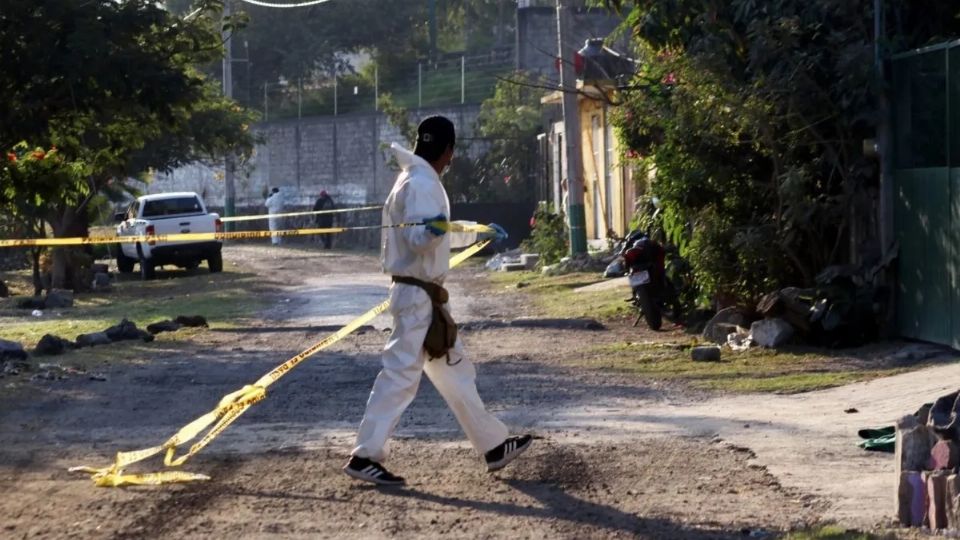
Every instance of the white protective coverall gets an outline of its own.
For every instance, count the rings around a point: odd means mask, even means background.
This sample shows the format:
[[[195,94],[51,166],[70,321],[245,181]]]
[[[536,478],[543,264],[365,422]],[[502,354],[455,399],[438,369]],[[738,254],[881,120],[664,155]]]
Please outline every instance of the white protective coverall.
[[[277,192],[269,194],[271,195],[266,199],[265,204],[269,214],[275,214],[282,213],[284,204],[282,192]],[[275,217],[269,217],[269,228],[271,232],[274,232],[281,229],[281,218]],[[276,245],[281,243],[281,237],[275,234],[271,236],[272,244]]]
[[[402,414],[415,397],[421,376],[425,372],[451,409],[475,450],[482,454],[503,443],[509,434],[506,426],[486,410],[475,386],[476,368],[464,355],[463,345],[459,337],[448,361],[446,357],[430,360],[422,346],[432,317],[432,303],[426,292],[417,286],[393,283],[389,295],[393,329],[382,355],[382,367],[371,392],[352,455],[381,462],[388,457],[388,441]],[[427,161],[394,143],[392,148],[402,169],[383,208],[383,225],[417,222],[440,215],[450,216],[449,200],[436,172]],[[448,272],[452,233],[436,237],[423,226],[397,229],[383,228],[381,261],[385,273],[442,284]],[[460,233],[452,240],[473,243],[476,233]]]

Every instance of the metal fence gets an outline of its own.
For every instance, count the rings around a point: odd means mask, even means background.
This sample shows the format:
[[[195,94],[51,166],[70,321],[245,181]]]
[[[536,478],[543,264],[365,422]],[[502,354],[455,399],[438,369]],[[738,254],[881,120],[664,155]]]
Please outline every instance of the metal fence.
[[[900,247],[898,271],[897,320],[899,331],[905,336],[960,347],[960,41],[943,44],[896,56],[892,60],[894,105],[893,110],[895,169],[895,228]]]
[[[375,65],[365,70],[365,75],[347,74],[318,79],[264,84],[258,98],[251,97],[248,106],[259,109],[266,120],[316,115],[336,115],[381,110],[381,97],[389,93],[394,104],[408,109],[478,103],[492,96],[499,77],[507,77],[514,69],[513,49],[499,49],[483,55],[448,57],[435,62],[420,62],[406,70],[387,76],[388,70]]]

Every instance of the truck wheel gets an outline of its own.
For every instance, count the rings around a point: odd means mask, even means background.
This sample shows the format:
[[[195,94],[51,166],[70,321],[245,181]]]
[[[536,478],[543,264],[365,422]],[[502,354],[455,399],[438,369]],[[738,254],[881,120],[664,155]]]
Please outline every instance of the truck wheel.
[[[123,253],[122,248],[118,244],[116,251],[116,260],[119,273],[128,274],[133,272],[136,260],[127,256]]]
[[[208,266],[211,273],[217,273],[222,272],[223,268],[222,252],[218,250],[209,255],[207,259]]]
[[[156,276],[155,267],[153,263],[146,259],[142,258],[139,261],[141,276],[141,280],[153,280]]]
[[[650,329],[656,331],[660,330],[662,323],[662,314],[660,309],[652,299],[646,286],[639,286],[634,289],[634,294],[637,304],[640,309],[647,324]]]

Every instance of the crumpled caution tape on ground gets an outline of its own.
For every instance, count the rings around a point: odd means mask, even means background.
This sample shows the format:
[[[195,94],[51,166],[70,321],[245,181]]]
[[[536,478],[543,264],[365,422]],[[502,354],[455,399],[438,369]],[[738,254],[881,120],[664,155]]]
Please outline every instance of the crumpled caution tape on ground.
[[[262,230],[250,231],[196,233],[181,233],[161,235],[75,237],[59,238],[19,239],[0,239],[0,247],[57,246],[72,246],[77,245],[158,242],[199,241],[269,238],[273,236],[283,237],[341,233],[353,230],[368,230],[390,228],[406,228],[423,226],[423,223],[402,223],[400,224],[345,227],[313,228],[266,231]],[[450,232],[494,232],[489,227],[482,225],[467,225],[454,222],[434,222],[435,227],[445,228]]]
[[[263,219],[317,215],[343,213],[359,211],[363,211],[378,210],[384,208],[381,206],[366,206],[368,207],[345,208],[339,209],[293,212],[287,213],[250,215],[226,217],[221,217],[221,222],[233,222],[257,220]]]
[[[98,487],[115,487],[129,485],[155,485],[207,480],[211,477],[202,474],[169,470],[151,473],[124,473],[126,467],[165,452],[164,463],[165,467],[179,467],[205,447],[253,405],[266,398],[266,389],[306,359],[342,339],[387,310],[390,301],[384,301],[324,339],[281,364],[255,382],[223,397],[213,410],[186,425],[160,446],[125,452],[118,452],[114,463],[110,467],[98,468],[83,466],[69,468],[71,472],[88,473]],[[484,248],[490,241],[483,241],[470,247],[451,258],[449,267],[455,267]],[[208,431],[181,456],[175,456],[178,448],[191,441],[209,427]]]

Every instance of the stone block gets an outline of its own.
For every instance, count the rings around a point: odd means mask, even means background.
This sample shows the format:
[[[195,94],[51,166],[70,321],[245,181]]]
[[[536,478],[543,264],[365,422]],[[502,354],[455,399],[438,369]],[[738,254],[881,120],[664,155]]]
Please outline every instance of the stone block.
[[[947,520],[947,478],[950,474],[946,471],[934,471],[932,472],[924,472],[922,475],[926,489],[927,522],[930,529],[933,530],[946,529],[948,525]]]
[[[896,498],[896,510],[898,523],[904,527],[919,527],[923,525],[926,515],[926,490],[924,482],[919,471],[904,471],[898,475]]]
[[[691,348],[691,357],[694,362],[720,362],[722,354],[720,346],[715,345],[711,345],[707,346],[702,346]]]
[[[539,254],[521,254],[520,259],[520,263],[524,265],[526,269],[531,271],[535,269],[539,262],[540,258]]]
[[[960,450],[954,442],[946,440],[940,440],[935,444],[931,450],[929,458],[925,468],[931,471],[954,469],[960,464]]]

